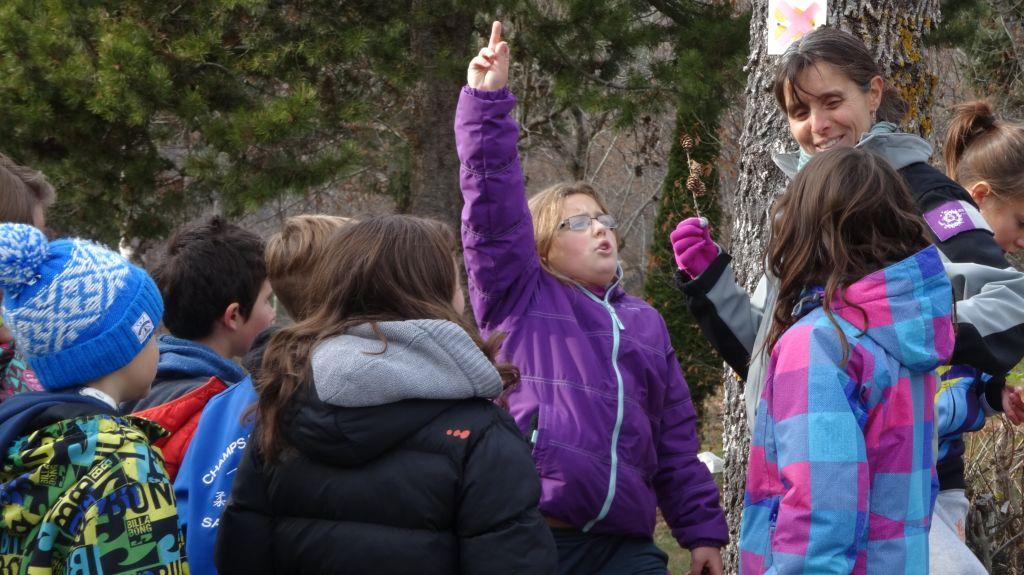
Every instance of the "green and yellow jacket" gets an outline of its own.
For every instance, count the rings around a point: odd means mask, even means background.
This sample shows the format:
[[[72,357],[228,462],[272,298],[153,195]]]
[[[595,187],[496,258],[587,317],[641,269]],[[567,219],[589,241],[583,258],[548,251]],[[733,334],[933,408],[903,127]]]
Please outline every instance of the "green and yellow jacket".
[[[15,574],[40,575],[58,573],[81,575],[145,574],[188,574],[172,485],[167,476],[162,455],[151,443],[166,434],[159,426],[135,417],[119,417],[104,402],[74,393],[25,392],[0,403],[0,575]]]

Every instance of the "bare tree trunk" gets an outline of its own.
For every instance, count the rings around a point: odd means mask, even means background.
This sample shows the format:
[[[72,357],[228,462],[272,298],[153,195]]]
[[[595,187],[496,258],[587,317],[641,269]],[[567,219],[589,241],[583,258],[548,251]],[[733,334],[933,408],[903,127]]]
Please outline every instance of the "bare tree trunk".
[[[740,144],[739,177],[734,199],[730,245],[736,279],[751,292],[763,271],[763,252],[768,236],[766,211],[785,185],[785,175],[775,167],[771,159],[772,152],[781,151],[793,145],[784,116],[778,110],[771,91],[777,57],[767,55],[765,42],[768,6],[768,0],[756,0],[752,7],[750,51],[747,67],[746,105]],[[730,545],[726,548],[725,561],[726,573],[736,573],[739,565],[738,549],[740,521],[742,513],[750,430],[747,425],[744,397],[744,385],[731,370],[726,370],[723,418],[723,443],[726,462],[724,471],[722,500],[730,530]]]
[[[937,80],[926,66],[923,41],[925,35],[936,27],[940,17],[940,0],[830,0],[828,24],[840,27],[859,36],[874,53],[882,69],[886,84],[896,87],[909,105],[909,111],[902,129],[927,137],[934,128],[931,114]]]
[[[443,17],[432,13],[436,6],[428,0],[412,0],[410,9],[420,23],[412,27],[410,37],[410,54],[420,75],[420,80],[412,98],[412,115],[405,130],[409,140],[411,163],[410,191],[411,199],[410,211],[414,214],[434,218],[452,225],[454,230],[459,230],[462,201],[458,181],[459,165],[453,137],[454,115],[460,89],[465,83],[465,78],[444,67],[445,57],[453,45],[462,46],[461,40],[469,38],[473,30],[473,12],[465,9],[449,8]]]
[[[751,32],[743,132],[740,138],[741,153],[738,183],[734,199],[731,244],[734,270],[738,281],[752,291],[763,272],[764,249],[768,238],[767,214],[771,205],[787,184],[784,176],[771,161],[772,152],[796,149],[785,120],[774,99],[771,88],[779,57],[766,54],[766,34],[768,0],[755,0],[752,4]],[[861,37],[874,52],[886,74],[887,82],[899,88],[910,106],[906,129],[924,134],[931,130],[930,110],[934,80],[923,67],[922,40],[924,33],[933,28],[939,17],[939,0],[830,0],[828,25],[841,27]],[[738,545],[749,442],[743,397],[744,385],[730,371],[725,378],[724,443],[726,459],[723,499],[730,527],[731,543],[726,552],[726,571],[734,574],[738,569]]]

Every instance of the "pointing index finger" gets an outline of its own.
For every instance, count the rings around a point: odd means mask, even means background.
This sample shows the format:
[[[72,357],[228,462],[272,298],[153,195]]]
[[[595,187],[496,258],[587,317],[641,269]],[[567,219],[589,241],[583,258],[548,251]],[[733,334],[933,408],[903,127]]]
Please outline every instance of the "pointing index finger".
[[[497,46],[501,41],[502,25],[500,21],[494,21],[492,25],[491,34],[488,46],[492,51],[497,51]]]

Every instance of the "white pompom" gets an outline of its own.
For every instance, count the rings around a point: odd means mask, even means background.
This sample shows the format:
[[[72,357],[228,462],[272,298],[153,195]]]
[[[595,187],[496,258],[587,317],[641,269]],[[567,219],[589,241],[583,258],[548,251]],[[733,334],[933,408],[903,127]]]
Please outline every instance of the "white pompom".
[[[45,235],[37,228],[24,224],[5,223],[0,225],[0,289],[6,290],[16,290],[37,280],[40,274],[40,269],[48,250],[48,241]]]

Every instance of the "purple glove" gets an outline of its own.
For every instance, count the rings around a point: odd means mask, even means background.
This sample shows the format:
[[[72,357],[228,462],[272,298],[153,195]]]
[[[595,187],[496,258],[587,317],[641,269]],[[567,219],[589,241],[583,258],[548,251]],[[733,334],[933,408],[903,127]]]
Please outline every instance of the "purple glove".
[[[718,255],[718,247],[711,239],[706,218],[690,217],[680,222],[674,231],[669,234],[677,266],[692,279],[701,275]]]

